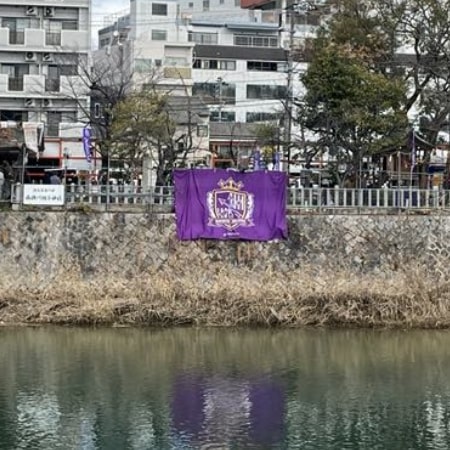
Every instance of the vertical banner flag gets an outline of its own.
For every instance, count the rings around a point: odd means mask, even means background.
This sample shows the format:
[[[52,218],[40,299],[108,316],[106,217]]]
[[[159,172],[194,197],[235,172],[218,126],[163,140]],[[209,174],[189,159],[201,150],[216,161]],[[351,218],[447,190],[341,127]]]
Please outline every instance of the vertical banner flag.
[[[279,171],[280,169],[280,152],[276,151],[274,155],[274,169],[275,171]]]
[[[257,148],[254,152],[254,165],[253,170],[255,170],[256,171],[261,169],[261,152],[259,148]]]
[[[39,134],[38,123],[32,122],[23,122],[22,126],[24,135],[24,142],[27,148],[35,153],[39,153],[38,143],[39,145]]]
[[[82,136],[83,145],[86,161],[91,164],[92,153],[91,155],[91,129],[87,127],[86,127],[84,128],[83,129],[83,138]]]
[[[223,169],[176,169],[174,173],[175,195],[175,207],[178,239],[182,240],[209,239],[217,239],[221,240],[234,239],[264,241],[287,238],[286,197],[287,176],[285,172],[269,171],[248,172],[244,173],[231,171]]]

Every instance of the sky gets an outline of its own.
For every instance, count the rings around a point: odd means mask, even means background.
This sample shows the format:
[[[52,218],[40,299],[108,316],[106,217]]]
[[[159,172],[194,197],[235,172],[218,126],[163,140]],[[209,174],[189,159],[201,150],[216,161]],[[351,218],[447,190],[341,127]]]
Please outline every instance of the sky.
[[[94,48],[98,47],[97,46],[97,29],[104,27],[104,17],[118,12],[129,8],[129,0],[92,0],[92,25],[93,29],[92,36],[92,43]]]

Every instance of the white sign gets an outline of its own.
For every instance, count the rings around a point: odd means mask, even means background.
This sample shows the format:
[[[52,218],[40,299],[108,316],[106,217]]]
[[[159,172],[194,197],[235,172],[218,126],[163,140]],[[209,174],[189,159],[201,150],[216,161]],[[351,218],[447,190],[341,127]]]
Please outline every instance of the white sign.
[[[23,200],[23,204],[28,205],[39,205],[56,206],[60,206],[64,205],[64,199],[65,190],[64,192],[65,185],[37,184],[25,184],[24,187]]]

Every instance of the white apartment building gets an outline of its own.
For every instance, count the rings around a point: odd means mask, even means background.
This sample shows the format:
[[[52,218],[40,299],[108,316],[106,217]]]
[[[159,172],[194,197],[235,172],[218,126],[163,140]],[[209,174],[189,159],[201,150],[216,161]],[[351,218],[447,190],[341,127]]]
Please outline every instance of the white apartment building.
[[[289,64],[289,51],[284,47],[290,43],[290,28],[281,22],[286,18],[280,9],[268,11],[242,9],[230,0],[215,0],[217,4],[213,5],[210,1],[203,2],[165,1],[145,2],[141,0],[133,0],[130,5],[130,14],[118,19],[116,23],[99,31],[100,54],[114,55],[118,45],[122,52],[128,52],[129,66],[134,72],[134,79],[137,85],[144,84],[149,80],[156,81],[159,87],[176,95],[191,95],[206,104],[210,112],[210,122],[225,122],[239,126],[211,127],[209,150],[216,152],[241,143],[246,153],[256,145],[255,123],[269,122],[286,127],[286,108],[290,99],[304,95],[299,76],[307,67],[306,63]],[[302,20],[296,28],[296,35],[306,36]],[[229,129],[230,139],[225,136]],[[298,132],[292,127],[292,133]],[[220,135],[215,136],[216,130]]]
[[[89,66],[90,34],[90,0],[37,0],[33,1],[17,0],[3,0],[0,5],[0,121],[32,122],[45,124],[45,149],[40,159],[40,166],[50,165],[62,167],[65,153],[66,164],[75,168],[85,166],[84,155],[81,139],[89,108],[89,92],[80,81],[80,72]]]
[[[252,11],[242,10],[240,14],[227,20],[219,20],[215,17],[196,19],[192,19],[190,36],[196,44],[194,49],[193,68],[193,95],[202,96],[211,107],[211,120],[225,122],[245,122],[249,123],[269,121],[278,121],[284,116],[287,97],[288,63],[289,53],[282,46],[283,34],[278,22],[278,17],[275,13],[262,15],[260,11]],[[300,96],[302,92],[298,71],[302,69],[301,65],[296,65],[296,72],[293,76],[293,95]]]
[[[253,122],[277,119],[285,106],[288,71],[288,52],[281,46],[286,40],[286,33],[279,26],[279,12],[241,10],[233,5],[223,11],[197,13],[181,12],[183,4],[174,1],[146,3],[136,0],[131,3],[130,16],[99,32],[100,51],[107,52],[109,44],[114,42],[112,31],[117,26],[116,36],[122,36],[127,42],[122,42],[123,49],[130,48],[132,65],[136,74],[136,81],[144,82],[160,68],[158,83],[172,92],[190,94],[203,99],[211,108],[211,121]],[[298,80],[299,71],[306,69],[306,64],[296,64],[293,76],[293,95],[301,96],[301,86]]]

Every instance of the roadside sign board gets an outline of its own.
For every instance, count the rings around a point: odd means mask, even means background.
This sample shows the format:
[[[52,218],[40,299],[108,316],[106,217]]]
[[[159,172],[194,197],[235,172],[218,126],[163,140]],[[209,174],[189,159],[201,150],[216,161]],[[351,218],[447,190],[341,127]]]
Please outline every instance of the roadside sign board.
[[[24,187],[23,200],[23,204],[28,205],[58,206],[64,205],[65,198],[64,197],[65,194],[64,185],[40,184],[25,184]]]

